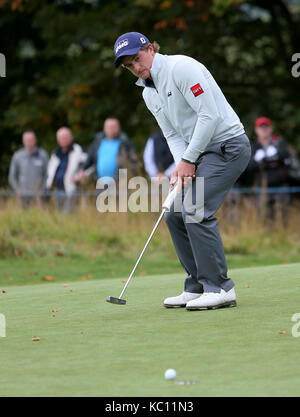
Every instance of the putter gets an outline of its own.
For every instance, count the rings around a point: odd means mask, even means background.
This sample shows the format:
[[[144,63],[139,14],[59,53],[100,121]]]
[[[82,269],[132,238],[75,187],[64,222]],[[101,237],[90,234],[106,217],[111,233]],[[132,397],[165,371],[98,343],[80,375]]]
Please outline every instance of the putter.
[[[113,297],[111,296],[107,297],[106,301],[110,303],[122,305],[126,305],[126,300],[121,298],[123,295],[136,269],[145,251],[155,232],[160,222],[166,211],[169,211],[171,206],[175,199],[177,194],[177,188],[176,183],[173,188],[167,197],[162,205],[163,209],[150,235],[137,261],[119,297],[120,298]]]

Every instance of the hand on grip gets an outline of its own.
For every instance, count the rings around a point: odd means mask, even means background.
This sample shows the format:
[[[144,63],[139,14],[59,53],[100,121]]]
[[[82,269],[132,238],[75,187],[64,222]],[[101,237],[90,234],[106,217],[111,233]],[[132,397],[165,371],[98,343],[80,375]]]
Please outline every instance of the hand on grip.
[[[177,189],[177,183],[175,183],[172,190],[169,193],[162,206],[165,209],[169,211],[175,199],[178,192]]]

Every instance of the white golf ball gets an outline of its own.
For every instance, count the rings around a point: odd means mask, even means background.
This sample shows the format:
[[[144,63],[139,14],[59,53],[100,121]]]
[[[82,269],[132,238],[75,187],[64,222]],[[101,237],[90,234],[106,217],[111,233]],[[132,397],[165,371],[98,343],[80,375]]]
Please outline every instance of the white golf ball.
[[[176,371],[173,369],[167,369],[165,372],[165,379],[170,380],[175,379],[176,377]]]

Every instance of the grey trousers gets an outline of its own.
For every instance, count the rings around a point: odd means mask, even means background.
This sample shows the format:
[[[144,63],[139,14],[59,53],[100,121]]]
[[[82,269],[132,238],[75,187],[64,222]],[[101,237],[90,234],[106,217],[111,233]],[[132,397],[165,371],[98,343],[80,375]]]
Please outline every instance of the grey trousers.
[[[169,212],[165,212],[165,218],[176,252],[183,267],[188,275],[185,280],[184,291],[195,293],[212,292],[229,291],[234,285],[233,281],[227,276],[227,265],[222,240],[219,232],[217,219],[214,215],[221,205],[230,189],[247,166],[251,155],[251,149],[248,136],[244,134],[222,142],[209,145],[203,154],[198,159],[195,173],[197,177],[203,177],[204,185],[203,218],[198,222],[187,222],[187,214],[184,203],[180,212],[174,210],[174,203]],[[191,184],[193,197],[196,190],[196,179]]]

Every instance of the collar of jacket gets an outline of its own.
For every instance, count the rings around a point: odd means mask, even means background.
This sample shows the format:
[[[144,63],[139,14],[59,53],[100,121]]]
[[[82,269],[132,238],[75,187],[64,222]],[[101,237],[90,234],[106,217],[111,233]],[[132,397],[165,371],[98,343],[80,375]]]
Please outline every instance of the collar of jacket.
[[[32,156],[33,157],[39,156],[40,152],[39,148],[37,146],[34,151],[30,153],[28,152],[27,151],[24,146],[23,149],[24,153],[30,157]]]
[[[163,67],[164,67],[165,63],[165,57],[161,54],[156,52],[153,60],[152,65],[150,72],[155,87],[159,82]],[[141,78],[139,78],[135,84],[138,86],[142,87],[146,87],[146,81]]]
[[[66,152],[63,153],[62,151],[62,147],[60,147],[56,150],[55,154],[59,157],[69,154],[74,148],[74,143],[71,143],[68,147]]]
[[[127,134],[125,132],[121,131],[120,132],[118,138],[115,139],[120,139],[120,141],[121,143],[126,142],[129,140]],[[105,131],[101,131],[96,133],[95,138],[97,140],[101,140],[105,138],[106,136],[104,132]]]

